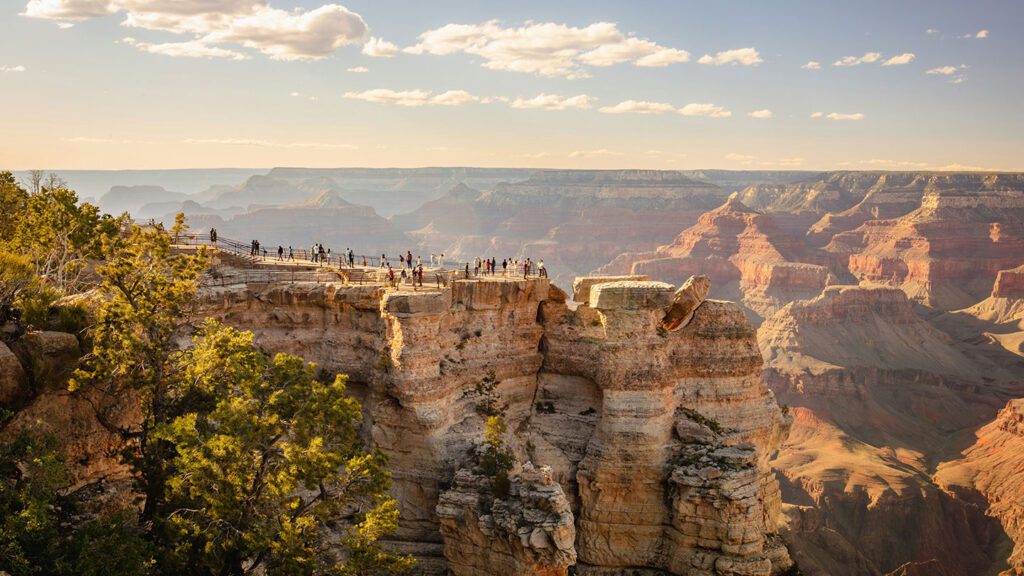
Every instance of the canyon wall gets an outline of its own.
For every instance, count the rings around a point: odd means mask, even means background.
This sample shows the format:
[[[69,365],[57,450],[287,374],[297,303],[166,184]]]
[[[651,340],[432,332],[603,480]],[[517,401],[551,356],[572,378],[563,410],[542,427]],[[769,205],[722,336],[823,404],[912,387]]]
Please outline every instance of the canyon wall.
[[[761,357],[752,328],[736,304],[706,300],[685,326],[669,333],[659,327],[674,298],[672,285],[641,281],[612,281],[591,286],[587,303],[569,302],[566,295],[543,279],[458,281],[444,291],[396,292],[370,286],[308,285],[208,289],[201,295],[201,313],[255,332],[258,343],[267,350],[302,354],[326,371],[350,374],[350,388],[364,401],[366,438],[387,453],[401,512],[401,528],[391,546],[416,554],[423,574],[498,574],[562,574],[574,562],[577,574],[626,574],[638,569],[668,574],[733,574],[768,575],[789,566],[788,553],[778,536],[779,488],[767,464],[785,434],[786,422],[760,376]],[[474,468],[473,452],[482,441],[478,386],[489,379],[507,407],[508,442],[515,459],[509,495],[480,498],[491,481]]]

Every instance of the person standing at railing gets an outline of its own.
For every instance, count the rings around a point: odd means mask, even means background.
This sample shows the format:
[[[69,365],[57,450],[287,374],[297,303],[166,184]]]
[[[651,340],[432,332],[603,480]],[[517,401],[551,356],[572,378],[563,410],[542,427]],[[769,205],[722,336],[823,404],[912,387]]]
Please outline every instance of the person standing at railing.
[[[283,246],[279,245],[278,250],[278,260],[283,262],[284,258],[283,256],[284,252]]]
[[[407,267],[411,269],[413,268],[412,256],[411,251],[407,250],[406,257],[406,259]]]
[[[543,259],[540,259],[537,265],[537,268],[539,277],[547,278],[548,276],[547,271],[545,267]]]
[[[288,260],[290,261],[294,261],[294,256],[293,247],[289,245],[288,254]]]
[[[216,228],[211,228],[209,234],[211,243],[214,245],[218,244],[217,243],[217,232]]]

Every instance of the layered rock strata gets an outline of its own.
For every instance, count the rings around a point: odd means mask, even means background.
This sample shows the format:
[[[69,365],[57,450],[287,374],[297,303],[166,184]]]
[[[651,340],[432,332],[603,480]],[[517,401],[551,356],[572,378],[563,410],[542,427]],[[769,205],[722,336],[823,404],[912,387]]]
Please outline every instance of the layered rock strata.
[[[680,233],[672,244],[660,247],[655,252],[625,253],[597,271],[602,274],[642,274],[654,279],[680,283],[692,275],[706,275],[712,280],[712,296],[742,301],[756,319],[769,315],[790,301],[816,296],[827,284],[835,282],[829,270],[818,261],[823,261],[807,248],[802,237],[781,228],[774,215],[762,213],[747,207],[735,193],[721,206],[701,216],[698,223]]]
[[[644,569],[673,574],[711,573],[765,575],[789,565],[788,554],[776,536],[780,489],[768,470],[768,459],[784,436],[785,421],[759,374],[761,360],[753,330],[738,305],[695,298],[690,324],[670,333],[659,328],[676,296],[672,284],[614,279],[590,287],[587,302],[569,305],[567,296],[544,279],[456,281],[446,290],[388,292],[371,286],[311,285],[212,289],[203,294],[201,312],[255,332],[258,344],[269,350],[302,354],[328,372],[345,372],[364,405],[366,438],[388,455],[401,512],[401,528],[392,546],[416,554],[422,574],[562,574],[575,557],[577,574],[625,574]],[[508,443],[518,461],[540,467],[558,486],[520,477],[517,494],[501,504],[475,499],[482,479],[465,470],[483,436],[483,421],[476,411],[478,384],[490,379],[506,408]],[[527,520],[542,531],[519,532]],[[566,547],[569,525],[574,523],[575,539]]]

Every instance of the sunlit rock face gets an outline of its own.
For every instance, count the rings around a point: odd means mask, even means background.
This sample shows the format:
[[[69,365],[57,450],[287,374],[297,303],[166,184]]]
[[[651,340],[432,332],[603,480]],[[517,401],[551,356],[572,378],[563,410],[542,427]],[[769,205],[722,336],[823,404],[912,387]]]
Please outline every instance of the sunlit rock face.
[[[761,358],[753,328],[737,305],[713,300],[697,302],[687,325],[668,332],[661,325],[676,303],[675,286],[663,283],[613,278],[590,284],[586,302],[574,302],[545,279],[460,281],[443,290],[389,292],[371,286],[311,285],[207,290],[202,296],[201,312],[255,332],[258,344],[269,350],[301,354],[327,371],[350,374],[350,387],[365,405],[364,436],[387,454],[401,511],[401,529],[390,545],[417,555],[422,574],[564,574],[571,564],[578,574],[631,574],[634,569],[673,574],[709,573],[766,575],[789,566],[788,554],[776,535],[780,516],[779,486],[769,471],[768,460],[783,439],[787,423],[760,376]],[[474,471],[474,451],[484,435],[476,386],[491,376],[506,408],[507,441],[514,454],[513,495],[498,502],[476,497],[487,480]]]
[[[707,275],[712,281],[711,296],[741,301],[755,320],[768,315],[792,300],[813,297],[834,280],[828,268],[822,265],[826,260],[808,249],[801,234],[787,229],[776,215],[762,213],[745,205],[735,193],[721,206],[701,216],[696,224],[680,233],[672,243],[658,248],[655,252],[624,253],[597,271],[602,274],[641,274],[657,280],[680,284],[692,275]]]

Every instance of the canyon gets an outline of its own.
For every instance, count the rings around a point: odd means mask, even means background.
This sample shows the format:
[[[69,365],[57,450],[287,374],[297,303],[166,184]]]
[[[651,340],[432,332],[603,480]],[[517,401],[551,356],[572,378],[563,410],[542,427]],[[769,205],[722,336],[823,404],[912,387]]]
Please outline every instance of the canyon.
[[[363,439],[388,454],[402,525],[387,545],[415,556],[422,574],[585,574],[777,574],[796,564],[803,575],[903,574],[953,576],[1024,573],[1021,403],[1024,398],[1024,174],[899,172],[762,173],[724,172],[439,170],[396,174],[278,169],[240,185],[190,195],[196,228],[217,225],[229,238],[255,230],[300,242],[314,232],[355,249],[442,252],[455,261],[481,256],[544,258],[552,279],[475,278],[424,291],[336,282],[207,286],[201,291],[196,312],[254,332],[262,349],[297,354],[317,363],[324,375],[343,372],[364,408]],[[72,338],[41,333],[0,351],[0,399],[19,410],[9,431],[42,420],[69,437],[75,485],[113,497],[128,475],[109,454],[115,440],[85,416],[88,400],[62,390],[60,369],[79,353]],[[489,383],[502,401],[514,462],[507,494],[494,496],[494,480],[473,465],[483,432],[480,383]],[[284,202],[235,207],[259,190]],[[385,190],[410,191],[388,211]]]

